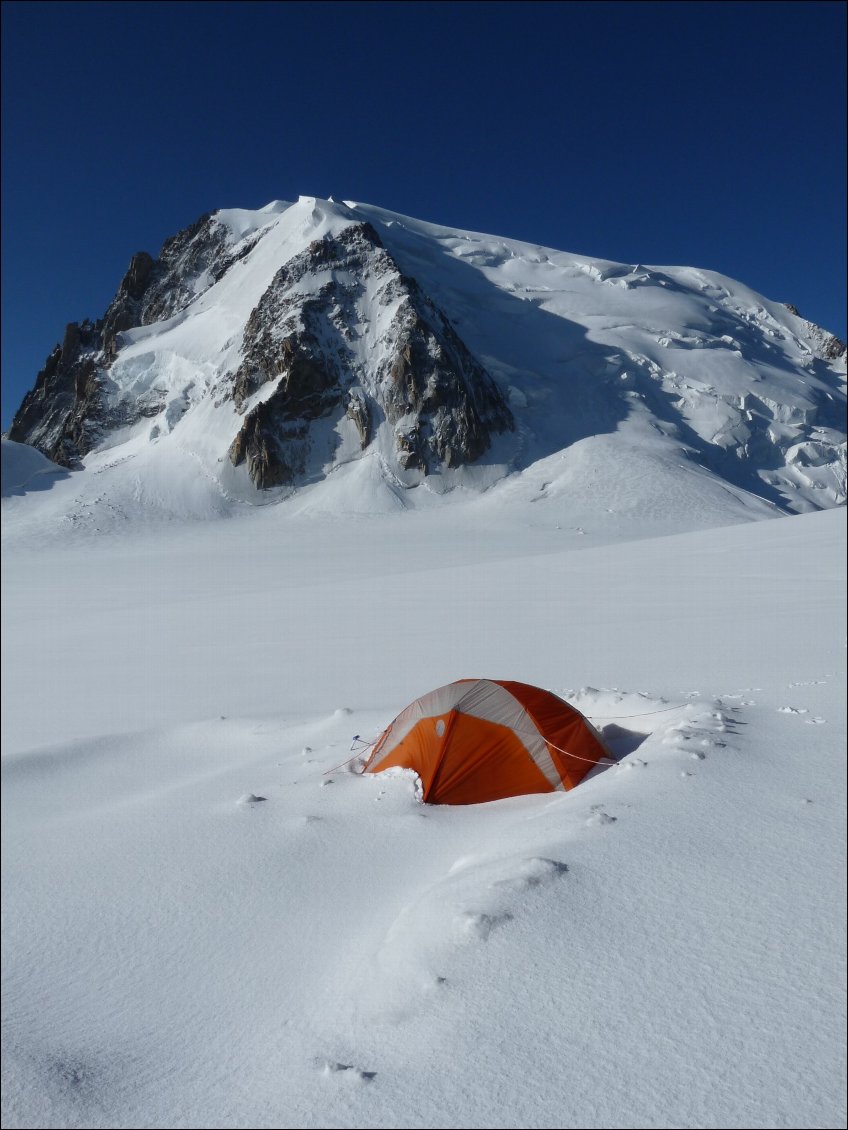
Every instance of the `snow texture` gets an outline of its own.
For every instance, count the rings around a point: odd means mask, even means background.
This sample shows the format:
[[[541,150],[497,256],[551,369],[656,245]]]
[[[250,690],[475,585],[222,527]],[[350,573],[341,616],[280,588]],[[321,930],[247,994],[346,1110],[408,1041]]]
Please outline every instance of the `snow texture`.
[[[826,381],[811,354],[808,393],[798,393],[780,359],[805,347],[802,320],[709,273],[603,264],[347,206],[393,237],[392,253],[440,305],[462,317],[462,339],[511,394],[527,445],[521,470],[484,463],[406,485],[392,481],[378,453],[355,458],[270,504],[220,458],[214,402],[198,395],[213,349],[240,354],[231,336],[266,288],[238,265],[196,297],[173,326],[132,330],[116,361],[141,384],[155,379],[184,410],[153,444],[149,421],[86,457],[84,469],[66,473],[22,446],[3,443],[3,1127],[837,1127],[845,1124],[845,508],[786,515],[836,488],[811,462],[774,466],[774,499],[741,472],[735,479],[691,459],[702,432],[737,428],[738,401],[743,361],[714,341],[725,316],[695,319],[697,287],[720,313],[732,302],[781,335],[759,381],[777,444],[805,443],[805,395],[821,406]],[[425,806],[412,773],[358,774],[365,748],[409,701],[460,676],[517,679],[551,689],[591,717],[615,756],[573,790],[462,807]],[[216,214],[234,240],[259,238],[242,263],[267,260],[266,280],[279,268],[279,244],[349,221],[339,209],[304,204]],[[553,377],[564,317],[591,373],[614,352],[613,378],[654,399],[617,420],[572,376]],[[673,371],[692,426],[683,441],[657,428]],[[650,341],[648,313],[658,329],[687,322],[700,343]],[[522,352],[504,313],[520,302],[534,351]],[[645,302],[640,330],[615,325],[632,297]],[[597,294],[611,296],[602,316],[588,311]],[[214,292],[226,283],[234,316]]]

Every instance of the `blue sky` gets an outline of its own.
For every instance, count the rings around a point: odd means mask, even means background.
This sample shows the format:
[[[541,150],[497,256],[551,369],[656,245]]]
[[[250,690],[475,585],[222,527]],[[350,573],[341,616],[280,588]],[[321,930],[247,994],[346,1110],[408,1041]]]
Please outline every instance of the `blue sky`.
[[[217,207],[254,207],[303,194],[361,200],[435,222],[539,242],[559,249],[621,261],[700,266],[723,271],[845,337],[845,5],[834,2],[495,3],[147,2],[48,3],[8,0],[3,5],[3,406],[4,429],[68,321],[102,315],[135,250],[157,251],[166,237]]]

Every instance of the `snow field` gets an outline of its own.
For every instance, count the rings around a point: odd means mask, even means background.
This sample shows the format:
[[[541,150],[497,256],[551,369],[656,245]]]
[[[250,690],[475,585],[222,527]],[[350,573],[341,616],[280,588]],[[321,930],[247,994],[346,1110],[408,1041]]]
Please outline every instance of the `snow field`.
[[[4,783],[4,1126],[820,1126],[837,1124],[844,1111],[844,635],[839,622],[844,511],[584,549],[563,549],[555,531],[476,529],[466,509],[463,540],[448,511],[372,519],[279,521],[272,510],[245,520],[163,528],[154,539],[109,536],[45,550],[25,541],[5,556],[4,587]],[[462,808],[421,806],[409,775],[357,776],[353,734],[372,739],[414,696],[463,674],[522,678],[563,694],[602,727],[618,761],[572,791]]]

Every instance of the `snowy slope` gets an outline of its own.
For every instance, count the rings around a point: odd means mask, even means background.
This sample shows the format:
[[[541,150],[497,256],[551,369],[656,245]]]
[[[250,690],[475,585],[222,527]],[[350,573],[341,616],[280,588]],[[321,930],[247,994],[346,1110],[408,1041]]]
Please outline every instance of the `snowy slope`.
[[[4,1126],[533,1127],[832,1127],[845,1123],[845,762],[844,509],[595,548],[520,524],[461,537],[460,508],[371,518],[281,518],[269,507],[243,520],[7,550],[3,570]],[[572,791],[461,808],[424,807],[404,776],[359,778],[346,765],[354,733],[372,739],[412,697],[464,674],[525,679],[564,694],[601,725],[621,761]]]
[[[46,458],[37,450],[28,445],[15,442],[2,438],[2,498],[7,498],[36,490],[48,490],[60,479],[67,477],[67,471]]]

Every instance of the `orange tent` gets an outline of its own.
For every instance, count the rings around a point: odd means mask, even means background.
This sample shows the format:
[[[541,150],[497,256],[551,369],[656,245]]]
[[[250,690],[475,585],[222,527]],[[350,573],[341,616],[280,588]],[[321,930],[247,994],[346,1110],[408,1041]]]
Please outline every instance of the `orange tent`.
[[[568,790],[579,784],[598,762],[610,756],[595,728],[579,711],[548,691],[518,682],[467,678],[430,692],[407,706],[381,735],[362,772],[376,773],[395,766],[413,769],[422,781],[424,802],[450,804],[478,803],[523,794]]]

